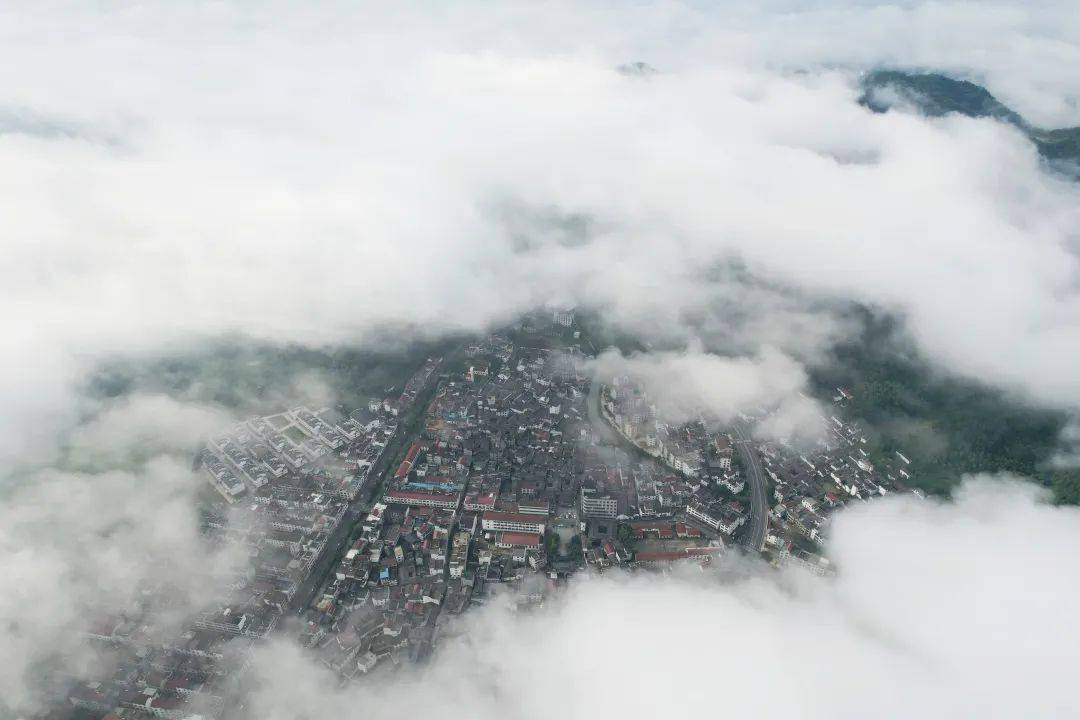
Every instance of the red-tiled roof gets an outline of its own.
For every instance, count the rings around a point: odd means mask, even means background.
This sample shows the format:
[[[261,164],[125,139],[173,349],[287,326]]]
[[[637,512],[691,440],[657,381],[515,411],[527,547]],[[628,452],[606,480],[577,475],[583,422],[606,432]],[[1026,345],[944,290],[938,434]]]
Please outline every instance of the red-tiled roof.
[[[525,547],[539,547],[541,540],[540,535],[535,533],[513,532],[503,532],[498,534],[498,542],[502,544]]]
[[[410,448],[395,474],[396,478],[404,477],[409,471],[421,446],[420,442],[414,442]]]
[[[670,528],[672,522],[668,521],[639,521],[630,523],[633,529],[650,530],[658,530]]]

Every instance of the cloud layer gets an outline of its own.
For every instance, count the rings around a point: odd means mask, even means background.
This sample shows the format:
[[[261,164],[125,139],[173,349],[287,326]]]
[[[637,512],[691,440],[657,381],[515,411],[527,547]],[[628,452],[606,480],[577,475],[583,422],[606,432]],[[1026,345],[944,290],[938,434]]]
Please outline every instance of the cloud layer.
[[[82,13],[49,6],[8,10],[0,56],[5,90],[0,159],[8,170],[0,210],[7,222],[2,290],[11,320],[3,341],[3,358],[24,372],[4,379],[4,448],[8,457],[46,450],[56,426],[71,419],[70,385],[102,356],[146,351],[227,331],[308,343],[354,341],[387,324],[426,333],[485,326],[540,303],[598,306],[619,323],[667,339],[699,335],[702,323],[724,326],[725,309],[747,320],[739,345],[813,346],[767,295],[723,270],[736,260],[747,274],[811,301],[862,301],[904,316],[926,354],[953,370],[1028,392],[1041,401],[1076,405],[1080,395],[1071,360],[1080,346],[1080,307],[1076,290],[1077,189],[1048,175],[1019,133],[991,122],[870,114],[855,104],[857,72],[878,63],[932,64],[978,76],[1029,115],[1073,121],[1075,99],[1063,73],[1076,54],[1077,29],[1065,2],[1024,10],[1008,5],[846,3],[809,12],[778,2],[735,5],[721,13],[681,4],[649,4],[626,10],[604,4],[410,9],[323,4],[304,8],[149,4]],[[626,76],[615,66],[641,56],[661,69],[649,77]],[[1030,50],[1023,63],[1008,62],[1010,41]]]
[[[727,426],[742,413],[768,416],[756,429],[767,437],[792,441],[813,439],[822,432],[822,411],[817,402],[803,394],[808,379],[800,363],[773,348],[765,346],[757,356],[724,357],[704,352],[699,347],[683,352],[661,351],[625,356],[614,350],[606,351],[587,364],[598,382],[610,383],[613,377],[629,377],[644,388],[661,421],[679,423],[701,419]]]
[[[193,481],[184,459],[192,441],[228,418],[220,409],[149,395],[90,409],[77,392],[89,373],[109,358],[155,356],[225,332],[310,345],[363,342],[379,332],[426,336],[485,328],[538,305],[585,306],[664,350],[631,360],[643,375],[690,378],[667,402],[729,416],[752,404],[789,402],[803,385],[802,363],[822,357],[846,328],[840,308],[854,301],[900,316],[924,353],[942,367],[1065,409],[1079,407],[1078,188],[1049,173],[1020,133],[991,121],[870,113],[856,104],[858,73],[880,64],[942,69],[977,79],[1036,123],[1080,123],[1074,68],[1080,65],[1080,23],[1072,3],[838,2],[816,5],[773,0],[706,8],[693,3],[511,3],[494,7],[467,5],[142,3],[78,9],[40,2],[0,9],[0,215],[4,220],[0,292],[6,323],[0,342],[0,461],[13,478],[0,481],[0,576],[16,579],[0,591],[0,696],[17,705],[32,699],[27,680],[45,648],[77,661],[66,632],[103,598],[120,605],[164,563],[193,592],[202,573],[174,559],[200,556]],[[886,503],[843,516],[833,533],[838,579],[656,584],[640,578],[583,584],[548,614],[516,620],[499,607],[476,617],[472,641],[447,648],[423,685],[408,686],[421,707],[470,715],[607,714],[604,697],[630,717],[661,709],[815,715],[1063,715],[1077,628],[1059,606],[1080,585],[1067,556],[1080,526],[1073,512],[1042,507],[1023,491],[979,484],[950,506]],[[359,703],[389,713],[395,690],[338,694],[291,649],[275,645],[260,668],[271,684],[252,700],[264,717],[290,717],[310,701],[347,714]],[[659,72],[635,77],[615,68],[642,58]],[[553,687],[574,699],[552,708]],[[721,679],[729,690],[698,703]]]
[[[201,534],[195,503],[198,487],[188,462],[158,455],[130,471],[74,472],[50,469],[31,475],[23,485],[6,492],[0,505],[0,572],[6,580],[0,595],[0,714],[38,706],[46,700],[40,694],[52,670],[77,674],[98,669],[95,658],[80,633],[98,621],[124,612],[139,618],[146,591],[153,591],[152,597],[167,598],[167,607],[147,608],[142,620],[162,631],[225,588],[220,581],[233,568],[245,569],[247,561],[241,548],[211,548]]]
[[[949,504],[894,498],[844,512],[836,521],[829,548],[839,572],[825,579],[793,570],[773,574],[732,561],[720,571],[668,577],[612,575],[572,584],[566,594],[534,613],[516,613],[508,601],[468,615],[426,670],[344,691],[334,689],[328,677],[290,645],[272,645],[256,656],[254,667],[264,684],[252,698],[251,716],[271,719],[301,716],[379,717],[395,714],[406,697],[411,712],[457,718],[511,718],[670,717],[723,713],[772,717],[1071,717],[1080,713],[1070,688],[1080,625],[1068,602],[1080,580],[1071,552],[1080,540],[1079,511],[1043,506],[1032,488],[999,478],[975,478]]]

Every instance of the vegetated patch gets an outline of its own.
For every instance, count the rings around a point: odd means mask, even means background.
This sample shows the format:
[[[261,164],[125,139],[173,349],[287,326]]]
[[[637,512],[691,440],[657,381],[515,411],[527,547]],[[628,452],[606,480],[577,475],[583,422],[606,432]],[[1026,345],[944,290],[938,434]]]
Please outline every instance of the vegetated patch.
[[[867,433],[868,450],[875,459],[899,450],[912,460],[910,484],[930,493],[947,495],[965,473],[1006,471],[1026,476],[1053,490],[1058,503],[1080,504],[1080,471],[1052,468],[1050,459],[1058,449],[1061,433],[1068,420],[1064,412],[1038,407],[984,384],[942,373],[921,357],[896,321],[859,308],[863,332],[834,348],[834,361],[827,366],[812,369],[811,379],[820,395],[834,394],[839,386],[847,389],[853,397],[846,409],[850,418],[861,422]]]

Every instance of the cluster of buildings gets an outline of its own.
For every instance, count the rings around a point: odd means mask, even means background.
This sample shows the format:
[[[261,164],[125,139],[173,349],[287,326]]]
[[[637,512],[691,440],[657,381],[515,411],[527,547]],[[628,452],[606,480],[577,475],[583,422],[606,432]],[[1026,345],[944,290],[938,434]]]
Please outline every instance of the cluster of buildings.
[[[705,460],[702,450],[707,440],[696,424],[672,425],[661,416],[643,388],[629,376],[614,377],[610,384],[602,386],[600,396],[600,408],[603,416],[623,438],[641,450],[664,464],[676,473],[688,477],[697,477],[702,473]]]
[[[303,407],[280,415],[246,421],[211,439],[195,460],[201,471],[226,502],[202,509],[202,530],[208,544],[227,546],[248,562],[225,577],[206,577],[207,604],[185,616],[180,626],[167,628],[161,618],[171,614],[167,601],[174,591],[168,586],[144,588],[138,606],[99,616],[85,635],[99,654],[115,658],[113,673],[73,687],[67,702],[78,711],[119,713],[127,717],[189,717],[194,711],[206,717],[220,717],[225,707],[230,672],[251,647],[268,636],[289,610],[319,560],[327,554],[348,509],[350,493],[346,485],[334,484],[325,469],[326,459],[345,449],[348,441],[340,426],[329,424]],[[291,441],[285,433],[301,424],[308,429],[303,440]],[[360,438],[363,430],[347,426],[348,433]]]
[[[850,392],[840,388],[834,398],[835,414],[822,419],[827,431],[811,449],[778,441],[754,441],[751,452],[756,453],[766,478],[769,504],[765,554],[777,565],[798,565],[818,574],[831,573],[831,565],[821,552],[831,514],[851,502],[863,501],[906,489],[911,461],[899,451],[874,457],[858,424],[839,419]],[[744,474],[730,434],[712,431],[703,423],[666,424],[644,390],[631,379],[623,376],[600,388],[600,414],[620,437],[660,463],[673,474],[638,488],[638,517],[674,517],[728,541],[749,521],[749,498]],[[641,550],[641,536],[636,531],[630,535]],[[654,556],[637,552],[637,560]]]
[[[288,614],[307,607],[312,591],[349,537],[355,516],[365,504],[364,492],[376,477],[381,478],[396,444],[400,414],[418,397],[439,364],[431,359],[407,382],[405,393],[343,417],[330,418],[330,413],[299,406],[275,415],[248,419],[209,439],[196,456],[195,465],[225,502],[202,509],[202,530],[207,543],[225,545],[248,561],[243,567],[206,577],[208,603],[178,619],[169,602],[176,592],[166,585],[142,588],[134,607],[103,612],[84,633],[108,671],[64,689],[69,708],[88,717],[227,717],[231,684],[246,665],[250,650],[269,636]],[[447,529],[437,516],[425,522],[410,516],[399,523],[401,533],[421,543],[436,543],[440,531],[445,541]],[[389,557],[407,559],[390,544]]]
[[[406,438],[402,452],[389,465],[378,499],[355,529],[347,549],[309,610],[302,639],[311,651],[345,680],[364,674],[386,659],[392,664],[426,655],[443,616],[452,618],[474,602],[482,603],[492,585],[515,584],[548,569],[550,550],[559,550],[549,529],[561,499],[574,508],[580,493],[581,462],[577,446],[585,420],[586,379],[578,374],[574,356],[514,343],[498,333],[467,347],[461,365],[441,375],[438,388],[423,414],[416,437]],[[576,511],[573,519],[563,518],[566,527],[577,529]]]
[[[301,640],[323,664],[347,680],[372,670],[379,661],[390,658],[394,663],[416,658],[427,649],[437,611],[447,595],[451,551],[450,540],[456,514],[454,510],[420,505],[388,504],[380,502],[374,505],[360,524],[358,536],[349,546],[309,610]]]
[[[757,448],[762,465],[771,485],[770,531],[766,538],[766,548],[777,564],[796,564],[818,574],[831,572],[830,562],[821,554],[821,547],[828,534],[828,521],[831,514],[853,502],[861,502],[898,492],[919,492],[907,488],[911,460],[899,451],[872,456],[865,436],[857,423],[844,421],[833,415],[823,419],[827,432],[813,449],[798,449],[778,443],[759,443]],[[849,392],[840,388],[834,402],[841,405]]]
[[[515,336],[497,333],[466,346],[458,363],[429,359],[396,396],[378,400],[344,418],[302,407],[246,421],[209,440],[196,464],[226,502],[203,513],[208,538],[241,546],[252,560],[248,571],[227,579],[226,599],[189,618],[179,634],[158,632],[144,622],[145,609],[100,618],[87,637],[116,656],[114,677],[81,684],[68,697],[74,708],[139,717],[220,717],[226,713],[229,668],[242,667],[246,649],[264,640],[288,613],[300,613],[298,639],[315,659],[346,682],[426,657],[441,634],[460,631],[452,619],[506,589],[522,603],[540,603],[576,572],[603,572],[612,567],[646,571],[711,564],[739,539],[750,517],[750,491],[731,436],[701,422],[667,423],[641,387],[625,376],[594,388],[580,370],[582,357],[572,311],[558,311],[547,321],[529,318]],[[830,417],[829,434],[812,452],[766,441],[754,445],[768,482],[770,504],[766,552],[778,564],[799,564],[816,573],[830,572],[820,550],[830,512],[846,504],[902,489],[910,462],[903,454],[872,460],[858,426]]]
[[[735,462],[731,437],[699,421],[672,423],[663,418],[645,390],[631,378],[623,376],[615,378],[600,389],[600,415],[622,439],[653,459],[669,472],[645,486],[638,486],[639,515],[643,517],[671,516],[683,518],[722,536],[731,537],[747,520],[749,514],[745,480]]]
[[[90,717],[149,717],[184,718],[195,712],[211,717],[220,716],[225,707],[230,681],[225,671],[225,644],[216,632],[189,627],[178,635],[172,635],[148,621],[160,608],[148,607],[151,599],[145,599],[125,611],[99,616],[86,629],[85,636],[99,659],[98,666],[105,670],[95,679],[67,688],[67,705],[75,712]],[[251,639],[239,638],[229,651],[243,652],[242,645],[253,643]],[[167,588],[153,588],[145,598],[162,598]]]
[[[706,567],[737,541],[750,516],[749,488],[731,436],[699,421],[671,425],[660,418],[642,390],[624,377],[590,395],[590,382],[578,372],[581,351],[574,346],[555,349],[497,334],[468,346],[462,363],[444,372],[414,437],[408,437],[388,468],[379,494],[308,613],[302,639],[325,666],[338,672],[342,681],[425,656],[455,616],[506,588],[522,603],[540,602],[575,572],[603,572],[612,567],[660,572],[679,564]],[[821,504],[886,493],[907,460],[898,454],[896,467],[873,468],[854,427],[835,420],[832,436],[819,452],[804,457],[782,443],[757,445],[775,505],[772,510],[768,552],[778,564],[802,564],[814,572],[828,572],[828,563],[812,550],[821,534]],[[621,436],[620,447],[606,441],[599,424]]]
[[[312,486],[321,492],[348,500],[354,499],[368,480],[372,469],[397,429],[396,413],[357,412],[336,422],[305,407],[297,407],[283,413],[251,419],[237,424],[225,432],[211,438],[197,457],[197,464],[205,470],[210,483],[228,503],[233,504],[271,495],[274,487]]]
[[[675,474],[661,462],[606,445],[589,417],[589,379],[580,373],[581,351],[574,346],[554,348],[497,334],[468,346],[461,362],[444,371],[414,437],[404,438],[403,450],[390,462],[377,502],[358,525],[345,552],[308,611],[302,641],[325,666],[337,672],[342,682],[425,655],[452,619],[471,606],[486,603],[493,592],[510,591],[522,602],[540,602],[570,575],[585,569],[601,572],[615,564],[633,568],[663,568],[679,562],[706,564],[724,552],[726,514],[716,528],[710,505],[702,505],[700,520],[687,511],[695,497],[708,504],[726,496],[708,493],[718,479],[734,484],[730,460],[709,466],[710,454],[695,478]],[[641,496],[650,502],[653,511],[643,515]],[[716,438],[702,434],[700,440],[715,444]]]

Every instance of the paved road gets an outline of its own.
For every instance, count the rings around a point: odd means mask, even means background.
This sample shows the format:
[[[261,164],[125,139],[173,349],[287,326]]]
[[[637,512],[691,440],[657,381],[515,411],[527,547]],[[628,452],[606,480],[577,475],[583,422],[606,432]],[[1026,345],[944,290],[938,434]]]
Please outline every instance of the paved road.
[[[381,496],[380,490],[394,461],[399,459],[408,440],[403,430],[401,426],[369,473],[369,479],[355,499],[351,501],[344,516],[331,533],[324,548],[309,574],[300,585],[290,604],[292,611],[301,613],[309,607],[319,593],[328,578],[330,568],[347,552],[346,544],[353,530],[364,519]]]
[[[758,551],[763,550],[768,527],[768,506],[766,498],[766,480],[757,452],[749,435],[748,429],[737,423],[732,430],[736,438],[735,443],[746,471],[746,478],[751,490],[751,507],[750,530],[744,537],[745,545]]]
[[[369,473],[369,480],[355,499],[351,501],[343,518],[333,530],[312,570],[300,585],[290,604],[290,611],[301,613],[309,607],[325,584],[331,567],[345,554],[347,541],[353,530],[367,515],[373,505],[381,499],[382,488],[391,469],[395,467],[394,461],[399,461],[404,449],[418,434],[414,425],[422,419],[434,390],[438,384],[441,361],[429,377],[426,383],[417,393],[416,398],[401,421],[396,433]]]
[[[299,586],[290,603],[290,609],[295,612],[301,612],[311,604],[326,578],[331,564],[344,553],[344,546],[351,530],[359,518],[365,517],[366,513],[361,505],[349,505],[345,514],[332,532],[311,571]]]

